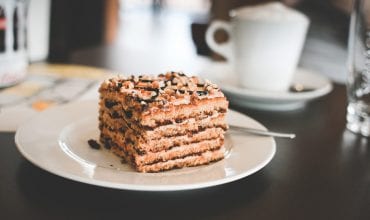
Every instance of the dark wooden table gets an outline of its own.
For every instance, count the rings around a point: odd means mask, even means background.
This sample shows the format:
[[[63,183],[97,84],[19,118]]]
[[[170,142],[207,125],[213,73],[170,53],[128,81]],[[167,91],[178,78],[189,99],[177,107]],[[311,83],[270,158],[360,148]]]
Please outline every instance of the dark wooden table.
[[[251,116],[273,130],[294,132],[298,136],[293,140],[277,139],[277,152],[272,161],[264,168],[257,173],[235,182],[205,189],[175,192],[145,192],[117,190],[93,186],[65,179],[46,172],[33,165],[20,155],[14,143],[14,133],[0,133],[0,219],[168,219],[336,219],[370,219],[370,150],[368,140],[345,130],[345,113],[346,101],[345,86],[336,84],[333,91],[329,95],[308,104],[306,108],[299,111],[279,113],[258,111],[245,109],[236,109]]]
[[[196,190],[175,192],[145,192],[117,190],[93,186],[65,179],[41,170],[23,158],[16,148],[14,141],[14,133],[0,133],[0,220],[15,219],[158,219],[263,219],[271,220],[316,219],[370,219],[370,151],[369,140],[351,133],[345,129],[346,90],[344,86],[336,84],[333,91],[328,95],[310,103],[303,110],[281,113],[235,108],[259,121],[272,130],[293,132],[298,135],[294,140],[277,139],[277,153],[269,164],[257,173],[235,182],[219,186]],[[317,68],[323,72],[339,73],[337,66],[342,67],[345,61],[345,46],[337,32],[341,30],[338,26],[346,28],[340,33],[347,33],[348,18],[340,19],[335,14],[324,11],[322,17],[314,13],[311,29],[301,65],[311,68]],[[121,67],[121,57],[114,63],[105,51],[91,51],[85,53],[75,54],[73,62],[109,68]],[[316,39],[326,39],[326,44],[318,44]],[[342,46],[333,49],[333,42]],[[320,17],[322,25],[315,26]],[[133,33],[128,30],[122,33]],[[154,41],[150,35],[150,42]],[[120,47],[114,50],[121,51]],[[316,12],[320,10],[310,10]]]

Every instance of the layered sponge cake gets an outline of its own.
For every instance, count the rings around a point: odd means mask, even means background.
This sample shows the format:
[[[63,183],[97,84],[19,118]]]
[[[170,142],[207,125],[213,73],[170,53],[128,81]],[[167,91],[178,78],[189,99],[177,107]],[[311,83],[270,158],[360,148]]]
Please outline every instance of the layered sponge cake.
[[[106,148],[110,149],[129,163],[139,172],[157,172],[172,169],[206,164],[223,159],[225,150],[224,145],[224,134],[227,128],[225,118],[228,107],[228,102],[218,86],[194,76],[189,78],[184,73],[171,72],[155,76],[141,76],[117,77],[104,81],[100,87],[99,118],[100,140]]]

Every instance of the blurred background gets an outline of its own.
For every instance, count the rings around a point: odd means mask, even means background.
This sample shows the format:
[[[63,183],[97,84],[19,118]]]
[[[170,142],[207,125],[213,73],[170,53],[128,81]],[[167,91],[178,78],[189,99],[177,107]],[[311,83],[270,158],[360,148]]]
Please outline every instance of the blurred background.
[[[60,63],[93,64],[98,67],[105,67],[124,73],[163,72],[171,69],[192,72],[200,71],[208,65],[210,61],[224,61],[224,58],[211,52],[205,42],[204,37],[205,31],[212,20],[217,19],[230,20],[229,11],[235,8],[269,1],[253,0],[77,0],[30,0],[29,6],[28,51],[31,62],[47,61]],[[286,4],[303,12],[311,19],[311,24],[301,59],[300,66],[318,71],[329,76],[335,81],[344,82],[347,41],[351,0],[280,0]],[[228,36],[220,31],[216,36],[217,41],[226,41]],[[4,16],[0,5],[0,17]]]

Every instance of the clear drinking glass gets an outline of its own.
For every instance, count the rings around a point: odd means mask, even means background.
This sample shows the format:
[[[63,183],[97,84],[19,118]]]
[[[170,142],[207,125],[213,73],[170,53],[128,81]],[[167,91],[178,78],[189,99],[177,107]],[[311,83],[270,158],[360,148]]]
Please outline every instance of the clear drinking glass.
[[[347,119],[347,128],[353,132],[361,134],[365,136],[370,136],[370,0],[353,0],[353,8],[351,18],[350,30],[348,48],[348,69],[347,92],[348,96]]]

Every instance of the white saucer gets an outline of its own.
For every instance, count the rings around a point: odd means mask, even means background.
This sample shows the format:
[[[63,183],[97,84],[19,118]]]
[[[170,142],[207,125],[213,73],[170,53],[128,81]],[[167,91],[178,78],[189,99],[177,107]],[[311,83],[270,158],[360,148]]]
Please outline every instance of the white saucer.
[[[51,108],[40,113],[17,130],[15,138],[18,149],[24,157],[34,164],[45,170],[57,175],[73,180],[99,186],[130,190],[163,191],[184,190],[202,188],[228,183],[245,177],[261,169],[270,162],[274,155],[276,150],[275,140],[270,137],[252,136],[229,133],[224,143],[228,152],[225,156],[225,159],[218,162],[203,166],[179,169],[160,173],[138,173],[126,164],[122,164],[120,159],[109,151],[104,149],[96,150],[91,148],[86,142],[90,139],[98,139],[99,135],[97,115],[98,109],[98,100],[91,101],[77,102]],[[228,122],[237,125],[267,130],[264,126],[249,117],[233,111],[229,111],[227,117]]]
[[[285,111],[299,109],[305,106],[307,102],[325,95],[329,93],[332,89],[332,84],[329,79],[310,70],[299,68],[296,71],[292,84],[302,84],[305,88],[309,88],[313,90],[302,92],[274,92],[258,90],[254,90],[243,88],[238,85],[238,79],[233,72],[229,65],[218,63],[214,63],[202,72],[202,76],[210,80],[219,85],[231,103],[240,106],[263,110]]]

